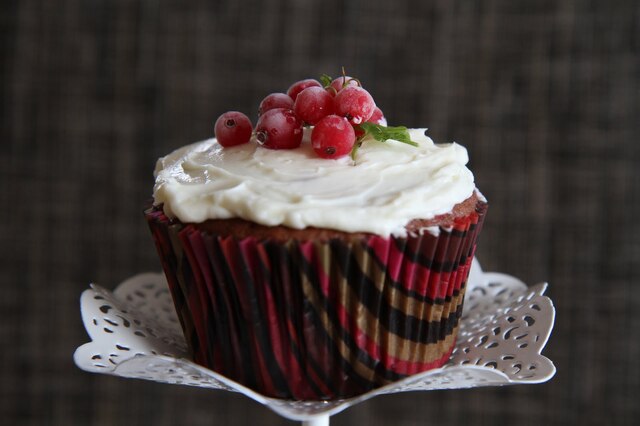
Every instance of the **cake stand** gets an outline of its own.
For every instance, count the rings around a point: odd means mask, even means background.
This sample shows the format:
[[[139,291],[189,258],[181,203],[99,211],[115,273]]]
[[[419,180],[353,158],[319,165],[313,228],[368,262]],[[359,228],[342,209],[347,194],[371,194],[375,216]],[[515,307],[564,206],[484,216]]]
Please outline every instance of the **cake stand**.
[[[463,315],[456,345],[450,360],[444,367],[412,376],[353,398],[328,401],[298,401],[269,398],[192,362],[189,358],[186,345],[164,276],[160,273],[143,273],[125,280],[112,292],[93,284],[81,294],[81,311],[83,322],[92,341],[77,348],[74,354],[75,364],[84,371],[176,384],[239,392],[267,407],[283,417],[301,422],[305,425],[328,425],[330,416],[358,403],[382,394],[415,391],[542,383],[554,376],[556,369],[552,362],[540,354],[550,335],[555,320],[555,310],[551,300],[543,295],[548,285],[543,283],[528,287],[518,279],[502,273],[484,272],[475,258],[468,281]]]

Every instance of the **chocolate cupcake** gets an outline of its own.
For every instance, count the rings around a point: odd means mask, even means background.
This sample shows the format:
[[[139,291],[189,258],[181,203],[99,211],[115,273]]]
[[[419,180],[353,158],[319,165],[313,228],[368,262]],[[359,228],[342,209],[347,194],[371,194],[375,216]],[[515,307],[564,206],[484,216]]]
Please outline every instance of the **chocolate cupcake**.
[[[157,161],[153,203],[145,212],[194,361],[269,397],[305,400],[334,399],[354,396],[414,374],[444,365],[453,350],[462,309],[466,281],[487,206],[466,166],[468,152],[458,144],[436,145],[421,129],[408,131],[416,147],[391,140],[383,143],[366,137],[355,161],[349,157],[326,160],[315,155],[307,132],[298,148],[278,151],[250,143],[224,148],[215,138],[184,147]]]

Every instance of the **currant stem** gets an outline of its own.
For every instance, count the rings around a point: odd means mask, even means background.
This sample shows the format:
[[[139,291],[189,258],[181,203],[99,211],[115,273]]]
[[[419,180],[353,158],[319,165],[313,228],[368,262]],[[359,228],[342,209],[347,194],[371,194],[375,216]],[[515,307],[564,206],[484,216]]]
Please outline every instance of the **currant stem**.
[[[344,82],[343,88],[347,86],[351,81],[355,81],[358,86],[361,87],[363,86],[358,78],[350,78],[345,84]]]
[[[359,149],[363,142],[364,137],[366,136],[366,131],[363,136],[358,137],[355,142],[350,155],[355,165],[357,153],[358,149]]]
[[[344,88],[348,85],[349,81],[347,81],[345,67],[343,66],[341,67],[342,73],[343,82],[342,84],[342,88]]]

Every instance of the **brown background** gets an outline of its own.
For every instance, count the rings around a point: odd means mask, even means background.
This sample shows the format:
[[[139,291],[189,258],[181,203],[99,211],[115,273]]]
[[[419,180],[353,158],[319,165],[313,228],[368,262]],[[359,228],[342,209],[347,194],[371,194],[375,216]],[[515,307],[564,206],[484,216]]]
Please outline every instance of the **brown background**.
[[[285,89],[292,81],[325,73],[337,74],[342,64],[369,88],[393,125],[427,126],[436,141],[458,141],[469,148],[476,179],[491,205],[478,254],[486,269],[507,272],[531,284],[548,279],[558,321],[546,352],[559,368],[556,377],[544,385],[395,395],[376,398],[332,418],[332,424],[467,425],[637,424],[640,417],[640,285],[640,172],[640,4],[635,1],[479,1],[313,1],[213,2],[81,0],[55,1],[3,1],[0,16],[1,65],[0,164],[0,261],[2,289],[0,300],[0,414],[3,424],[54,425],[140,425],[293,424],[239,395],[87,374],[74,367],[71,353],[88,339],[80,321],[78,298],[91,280],[110,288],[137,272],[160,269],[141,211],[151,192],[154,159],[178,146],[211,136],[214,118],[227,109],[255,112],[263,95]]]

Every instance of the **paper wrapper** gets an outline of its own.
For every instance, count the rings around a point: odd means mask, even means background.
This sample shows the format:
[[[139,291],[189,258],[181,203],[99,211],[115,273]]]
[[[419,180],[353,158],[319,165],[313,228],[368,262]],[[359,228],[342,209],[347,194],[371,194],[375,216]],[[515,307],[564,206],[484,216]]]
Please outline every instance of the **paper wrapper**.
[[[284,243],[250,238],[223,237],[198,230],[197,226],[169,220],[158,207],[150,207],[145,214],[158,249],[179,318],[194,361],[267,396],[286,399],[315,400],[351,397],[419,372],[442,366],[447,361],[454,346],[462,310],[465,286],[486,207],[482,202],[473,214],[458,219],[450,230],[441,229],[438,236],[428,233],[404,238],[369,236],[323,241],[288,241]]]

